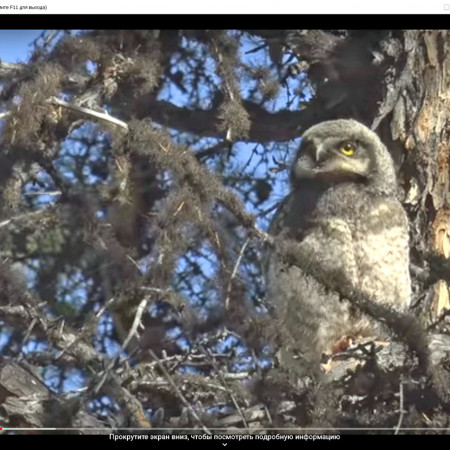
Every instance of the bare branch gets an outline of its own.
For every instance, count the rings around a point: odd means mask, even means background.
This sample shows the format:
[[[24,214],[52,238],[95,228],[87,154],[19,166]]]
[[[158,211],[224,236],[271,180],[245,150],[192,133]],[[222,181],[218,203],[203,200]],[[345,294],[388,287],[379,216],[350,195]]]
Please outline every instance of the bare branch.
[[[399,411],[399,417],[395,430],[394,434],[396,435],[400,432],[401,426],[403,422],[404,415],[406,411],[404,409],[404,405],[403,380],[400,381],[399,390],[399,404],[400,402]]]
[[[126,123],[106,113],[100,113],[91,109],[71,104],[71,103],[59,99],[53,96],[48,102],[80,113],[92,118],[94,118],[108,122],[121,127],[128,132],[129,128]]]
[[[27,67],[25,64],[15,63],[6,62],[4,61],[0,61],[0,80],[2,81],[7,79],[19,72]]]
[[[37,211],[34,211],[18,215],[5,220],[0,222],[0,228],[1,228],[5,227],[14,222],[30,219],[30,218],[44,214],[49,212],[50,208],[45,208],[47,209],[41,209]]]
[[[225,302],[225,306],[227,310],[229,306],[229,305],[231,290],[233,280],[235,277],[237,273],[239,266],[241,262],[247,246],[250,240],[248,237],[241,248],[237,259],[232,272],[228,285],[227,290],[227,294]]]
[[[167,371],[165,367],[154,352],[153,350],[149,349],[147,350],[152,357],[157,363],[159,367],[170,384],[171,385],[182,402],[188,409],[197,422],[201,425],[204,432],[210,435],[212,434],[206,427],[202,422],[202,421],[196,412],[175,383],[170,375]]]
[[[200,136],[223,137],[219,131],[220,122],[216,110],[194,110],[177,106],[169,102],[155,99],[153,94],[130,100],[130,109],[125,111],[118,104],[114,106],[113,110],[128,120],[133,114],[139,119],[148,119],[165,126],[196,134]],[[259,142],[278,141],[288,141],[301,135],[300,125],[307,126],[311,119],[306,111],[282,111],[271,113],[262,106],[244,100],[242,104],[249,115],[251,123],[251,127],[249,131],[249,141]]]
[[[228,393],[234,405],[240,416],[245,427],[248,429],[248,424],[244,415],[241,408],[238,403],[235,396],[229,387],[221,371],[213,357],[212,357],[209,349],[205,349],[202,345],[202,349],[210,358],[210,360],[224,387]]]

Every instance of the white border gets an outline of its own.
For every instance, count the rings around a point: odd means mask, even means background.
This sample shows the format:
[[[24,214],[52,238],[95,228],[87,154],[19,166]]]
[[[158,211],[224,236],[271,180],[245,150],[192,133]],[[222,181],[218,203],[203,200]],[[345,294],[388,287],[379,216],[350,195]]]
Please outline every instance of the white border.
[[[316,1],[288,0],[275,2],[267,0],[228,0],[224,2],[216,2],[209,0],[174,0],[162,2],[157,0],[129,0],[125,2],[105,0],[78,0],[74,2],[66,2],[59,0],[2,0],[0,4],[0,14],[128,14],[280,14],[432,14],[450,14],[450,0],[419,1],[415,0],[365,0],[320,0]]]

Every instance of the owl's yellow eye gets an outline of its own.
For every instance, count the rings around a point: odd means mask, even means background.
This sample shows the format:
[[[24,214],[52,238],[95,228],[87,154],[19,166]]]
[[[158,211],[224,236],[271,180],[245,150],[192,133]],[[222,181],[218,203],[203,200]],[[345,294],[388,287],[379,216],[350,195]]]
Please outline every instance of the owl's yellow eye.
[[[341,144],[339,149],[341,153],[347,156],[352,156],[354,155],[356,151],[356,145],[350,142],[346,142]]]

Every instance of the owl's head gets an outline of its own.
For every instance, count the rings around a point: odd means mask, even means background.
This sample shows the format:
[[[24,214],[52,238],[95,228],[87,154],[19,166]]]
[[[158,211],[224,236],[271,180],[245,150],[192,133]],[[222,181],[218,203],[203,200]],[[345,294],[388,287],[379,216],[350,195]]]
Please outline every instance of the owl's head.
[[[303,134],[301,145],[291,171],[291,180],[293,185],[314,180],[332,185],[344,182],[351,182],[360,183],[380,193],[393,194],[396,190],[396,179],[393,161],[389,153],[376,134],[362,124],[354,120],[341,119],[323,122],[310,128]]]

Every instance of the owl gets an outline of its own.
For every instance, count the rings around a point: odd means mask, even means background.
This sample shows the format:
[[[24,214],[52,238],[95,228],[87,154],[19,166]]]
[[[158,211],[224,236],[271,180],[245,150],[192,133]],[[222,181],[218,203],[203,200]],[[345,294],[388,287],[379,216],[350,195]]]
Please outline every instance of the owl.
[[[385,331],[377,320],[364,314],[348,299],[342,298],[332,286],[341,286],[358,291],[374,302],[403,313],[410,305],[411,289],[409,262],[408,224],[406,213],[396,197],[397,189],[396,176],[393,161],[388,151],[374,132],[355,120],[332,120],[313,126],[303,134],[300,147],[291,169],[291,192],[281,204],[269,228],[269,233],[276,237],[289,239],[306,265],[314,268],[314,275],[288,262],[278,251],[267,250],[263,264],[266,283],[266,300],[274,309],[279,330],[283,333],[283,352],[295,355],[299,365],[319,367],[324,355],[332,355],[342,343],[357,339],[382,338]]]

